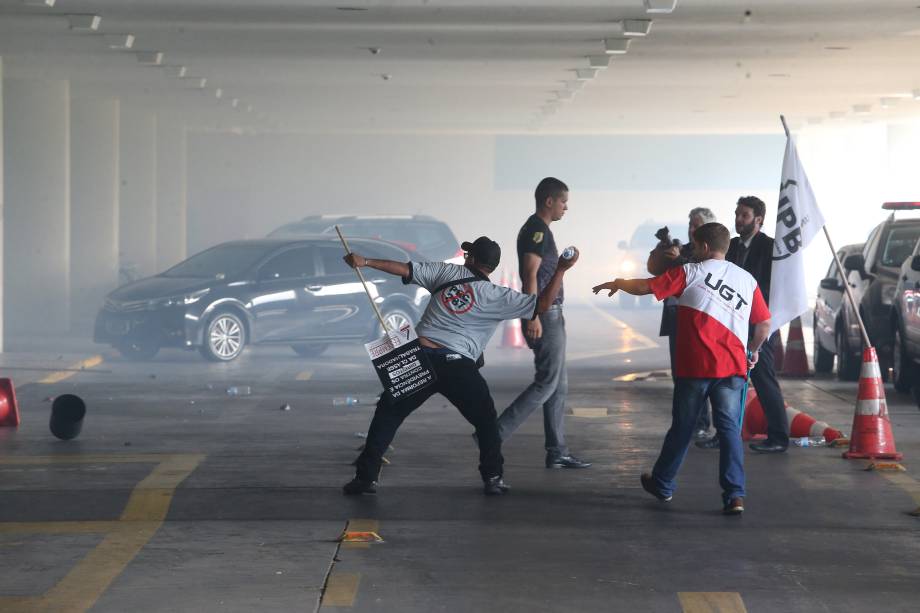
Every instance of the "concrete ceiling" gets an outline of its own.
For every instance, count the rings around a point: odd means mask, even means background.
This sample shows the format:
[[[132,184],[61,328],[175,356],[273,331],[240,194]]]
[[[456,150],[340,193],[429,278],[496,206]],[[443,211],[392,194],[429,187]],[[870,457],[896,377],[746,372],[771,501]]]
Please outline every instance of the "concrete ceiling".
[[[74,89],[186,116],[193,125],[294,131],[347,132],[382,131],[489,133],[532,131],[551,133],[651,133],[777,132],[777,115],[784,112],[793,122],[895,120],[920,117],[920,103],[911,94],[920,88],[920,0],[679,0],[670,14],[648,14],[643,0],[376,0],[57,0],[53,8],[28,6],[22,0],[0,0],[0,51],[8,77],[69,79]],[[553,102],[575,82],[575,69],[588,67],[587,55],[604,55],[603,38],[622,38],[622,19],[653,19],[650,35],[633,40],[627,55],[618,55],[570,100]],[[172,77],[163,68],[140,65],[135,51],[162,51],[165,65],[187,67],[189,75],[208,78],[207,88],[199,91],[192,80]],[[102,21],[96,33],[69,30],[68,14],[98,14]],[[132,51],[110,51],[101,33],[132,33],[137,38]],[[855,105],[870,105],[869,115],[854,113]],[[215,87],[224,90],[221,101],[215,97]]]

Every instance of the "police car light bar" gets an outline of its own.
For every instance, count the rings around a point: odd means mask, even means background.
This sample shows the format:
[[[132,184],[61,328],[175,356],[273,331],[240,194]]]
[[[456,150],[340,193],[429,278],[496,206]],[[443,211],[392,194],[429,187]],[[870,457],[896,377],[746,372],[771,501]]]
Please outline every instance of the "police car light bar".
[[[920,202],[886,202],[881,206],[885,210],[920,210]]]

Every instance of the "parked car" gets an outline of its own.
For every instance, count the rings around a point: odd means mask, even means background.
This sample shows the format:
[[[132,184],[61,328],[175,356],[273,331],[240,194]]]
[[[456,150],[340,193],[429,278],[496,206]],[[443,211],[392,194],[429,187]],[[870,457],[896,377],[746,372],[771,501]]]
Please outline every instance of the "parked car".
[[[899,391],[907,391],[911,388],[920,408],[920,241],[918,241],[910,257],[906,258],[901,267],[893,303],[893,358],[894,380],[896,387]]]
[[[832,260],[825,276],[820,282],[814,310],[814,344],[813,359],[816,372],[831,372],[834,365],[838,342],[838,334],[851,334],[848,326],[857,324],[845,321],[845,313],[842,308],[844,300],[846,300],[843,283],[839,274],[836,260]],[[843,359],[838,365],[838,374],[845,379],[857,376],[860,365],[858,360],[853,359],[850,352],[845,352]],[[851,255],[863,252],[864,243],[845,245],[836,253],[841,262]],[[854,341],[848,337],[851,342],[859,343],[858,325]]]
[[[317,215],[306,217],[300,221],[284,225],[271,232],[268,236],[272,238],[294,238],[310,235],[327,234],[335,236],[335,225],[339,226],[346,237],[365,237],[385,240],[393,243],[406,250],[414,261],[431,260],[443,261],[463,265],[463,253],[455,236],[447,224],[432,217],[424,215],[404,216],[391,216]]]
[[[893,211],[889,218],[874,228],[869,235],[862,252],[848,256],[843,264],[848,274],[848,279],[871,343],[877,350],[883,377],[887,377],[888,370],[893,361],[893,304],[901,266],[912,252],[920,236],[920,219],[914,218],[895,219],[895,211],[920,209],[920,204],[910,203],[885,203],[882,208]],[[859,361],[862,343],[858,330],[853,328],[856,319],[851,306],[845,301],[846,333],[839,336],[842,341],[837,344],[838,373],[845,379],[854,379],[858,377],[859,367],[849,370],[840,368],[841,358],[846,365],[848,359]],[[898,381],[898,387],[903,388],[904,382]]]
[[[160,274],[122,286],[109,294],[96,320],[94,342],[113,345],[128,359],[150,359],[163,347],[197,348],[206,359],[222,362],[235,360],[249,344],[288,344],[301,356],[319,356],[331,343],[367,341],[382,334],[381,326],[354,271],[342,261],[343,249],[337,237],[319,237],[298,240],[284,239],[241,240],[220,244],[193,256]],[[400,278],[367,268],[366,278],[370,289],[390,328],[396,329],[408,321],[416,322],[428,300],[428,291],[401,282]],[[388,243],[371,239],[352,239],[352,249],[368,257],[409,261],[408,252]]]
[[[622,252],[618,262],[616,275],[626,278],[646,275],[646,264],[649,254],[659,241],[654,234],[664,226],[668,227],[672,237],[684,243],[688,240],[687,232],[688,224],[687,220],[666,223],[649,220],[636,227],[629,241],[621,240],[616,247]],[[657,304],[652,296],[634,296],[624,292],[618,292],[619,306],[626,308],[651,307]]]

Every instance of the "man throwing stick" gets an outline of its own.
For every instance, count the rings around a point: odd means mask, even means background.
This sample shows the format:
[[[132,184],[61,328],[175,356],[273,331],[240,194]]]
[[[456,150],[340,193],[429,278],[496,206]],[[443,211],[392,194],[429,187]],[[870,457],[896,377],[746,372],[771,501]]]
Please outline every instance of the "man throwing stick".
[[[479,467],[486,495],[502,495],[509,489],[503,480],[503,460],[494,404],[487,383],[478,370],[477,362],[494,331],[502,320],[526,317],[533,319],[551,307],[561,287],[564,273],[578,260],[578,252],[570,260],[560,260],[548,284],[538,297],[495,285],[488,279],[500,262],[501,250],[497,243],[483,235],[473,242],[464,242],[461,246],[466,253],[464,266],[436,262],[404,262],[365,258],[352,252],[343,259],[352,267],[369,267],[402,277],[404,283],[414,283],[430,291],[432,296],[416,330],[421,345],[431,360],[437,379],[435,384],[395,400],[384,393],[379,400],[368,433],[364,450],[356,461],[356,477],[343,487],[344,494],[375,494],[383,455],[405,418],[436,392],[448,399],[475,428],[480,452]]]
[[[641,474],[641,487],[662,502],[670,501],[676,488],[676,477],[693,437],[695,425],[707,399],[711,402],[714,421],[720,443],[719,473],[724,513],[737,515],[744,511],[745,481],[741,432],[743,392],[749,370],[755,367],[761,346],[767,338],[770,327],[770,314],[757,283],[750,274],[724,259],[730,240],[729,230],[719,223],[707,223],[696,229],[693,236],[694,262],[675,267],[652,279],[619,279],[593,287],[595,294],[606,289],[610,297],[619,290],[635,295],[654,294],[658,300],[673,296],[678,298],[676,368],[676,376],[672,409],[672,423],[652,472]],[[754,333],[748,342],[749,323],[754,325]]]

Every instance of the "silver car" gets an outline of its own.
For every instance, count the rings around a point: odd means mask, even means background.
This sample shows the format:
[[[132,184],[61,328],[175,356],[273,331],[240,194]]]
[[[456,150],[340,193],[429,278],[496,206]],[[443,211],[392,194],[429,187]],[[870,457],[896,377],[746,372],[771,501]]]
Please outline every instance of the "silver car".
[[[861,342],[858,326],[854,329],[855,322],[846,321],[846,310],[842,309],[845,298],[844,289],[836,262],[832,260],[824,278],[820,281],[814,311],[814,347],[813,358],[815,371],[826,373],[832,371],[838,346],[848,347],[859,346]],[[852,358],[852,352],[844,351],[838,363],[838,377],[845,379],[852,378],[859,368],[859,361]],[[863,252],[864,243],[847,245],[837,251],[837,255],[842,263],[849,256]]]

